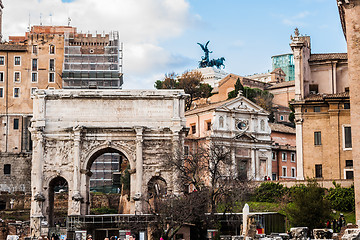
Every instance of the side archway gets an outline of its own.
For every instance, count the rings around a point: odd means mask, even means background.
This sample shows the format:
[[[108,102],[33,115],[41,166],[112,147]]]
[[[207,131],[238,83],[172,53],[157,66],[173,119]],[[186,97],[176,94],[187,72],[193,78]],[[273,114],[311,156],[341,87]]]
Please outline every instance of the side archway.
[[[49,181],[48,186],[48,223],[50,228],[55,226],[57,224],[64,224],[66,219],[69,202],[69,186],[68,182],[64,177],[60,176],[56,176]],[[56,206],[55,204],[56,201]]]

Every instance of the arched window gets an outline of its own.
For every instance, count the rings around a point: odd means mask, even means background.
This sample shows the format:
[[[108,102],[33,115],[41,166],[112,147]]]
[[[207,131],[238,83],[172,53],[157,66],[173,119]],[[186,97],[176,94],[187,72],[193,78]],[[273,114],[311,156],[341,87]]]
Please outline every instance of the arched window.
[[[261,131],[265,131],[265,124],[264,120],[261,120],[260,125],[260,127]]]
[[[219,118],[219,128],[223,128],[224,126],[224,119],[221,115]]]

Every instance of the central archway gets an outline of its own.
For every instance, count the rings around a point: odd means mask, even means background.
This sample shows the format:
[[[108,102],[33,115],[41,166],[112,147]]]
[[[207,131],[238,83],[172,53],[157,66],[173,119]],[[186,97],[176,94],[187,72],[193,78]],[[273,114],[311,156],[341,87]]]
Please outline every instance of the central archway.
[[[87,188],[89,195],[89,210],[91,214],[114,213],[118,213],[119,209],[123,209],[127,207],[119,205],[127,203],[119,199],[129,199],[130,193],[130,176],[129,172],[130,168],[130,162],[123,151],[110,147],[106,147],[98,150],[90,157],[86,167],[87,171],[89,172],[87,180]],[[93,201],[93,197],[100,197],[101,194],[116,193],[120,194],[115,202],[108,199],[109,201],[96,204],[97,201]]]

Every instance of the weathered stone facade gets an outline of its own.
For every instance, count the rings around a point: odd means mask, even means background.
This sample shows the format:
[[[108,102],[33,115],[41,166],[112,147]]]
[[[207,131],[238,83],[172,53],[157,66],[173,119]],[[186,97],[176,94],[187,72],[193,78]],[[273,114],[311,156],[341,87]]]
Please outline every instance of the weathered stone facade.
[[[128,160],[130,164],[130,185],[131,213],[140,213],[146,211],[143,201],[147,195],[147,183],[154,177],[161,177],[166,182],[167,192],[179,192],[175,182],[175,176],[171,169],[165,169],[162,164],[168,154],[172,153],[176,149],[182,149],[185,132],[184,103],[185,93],[180,90],[155,91],[87,90],[41,90],[34,97],[34,115],[31,132],[34,143],[33,149],[31,186],[32,190],[31,220],[32,236],[39,236],[40,230],[40,223],[44,218],[51,224],[52,213],[51,198],[51,184],[54,179],[61,177],[67,181],[69,188],[69,215],[80,215],[89,214],[89,184],[91,173],[90,169],[93,162],[98,156],[105,152],[117,152],[123,154]]]
[[[347,41],[348,55],[348,59],[350,92],[351,114],[352,135],[353,143],[353,149],[352,153],[354,164],[354,172],[355,200],[356,216],[357,224],[360,225],[360,182],[359,178],[360,172],[360,143],[359,139],[360,135],[360,123],[359,119],[360,107],[360,88],[359,82],[360,68],[360,53],[359,49],[360,39],[360,0],[337,0],[339,7],[340,17],[345,36]]]
[[[0,191],[13,192],[21,191],[22,192],[30,192],[30,184],[31,162],[31,154],[25,153],[0,153],[0,180],[1,178],[0,187]]]

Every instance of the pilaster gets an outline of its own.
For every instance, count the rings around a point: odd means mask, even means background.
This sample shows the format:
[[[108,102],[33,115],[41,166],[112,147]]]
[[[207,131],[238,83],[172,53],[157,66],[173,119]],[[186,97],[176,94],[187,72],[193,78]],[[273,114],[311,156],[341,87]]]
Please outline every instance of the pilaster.
[[[144,128],[139,126],[138,126],[134,128],[136,133],[136,179],[135,194],[133,198],[135,201],[135,209],[136,213],[140,213],[142,212],[142,208],[141,199],[142,195],[143,175],[143,134]]]
[[[301,118],[297,118],[295,122],[296,122],[296,154],[297,158],[296,163],[297,161],[297,167],[296,165],[297,170],[296,179],[299,180],[304,180],[304,171],[303,152],[303,119]]]

